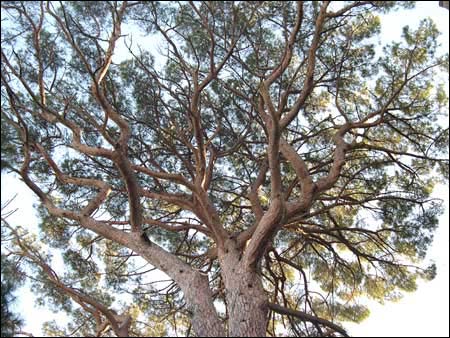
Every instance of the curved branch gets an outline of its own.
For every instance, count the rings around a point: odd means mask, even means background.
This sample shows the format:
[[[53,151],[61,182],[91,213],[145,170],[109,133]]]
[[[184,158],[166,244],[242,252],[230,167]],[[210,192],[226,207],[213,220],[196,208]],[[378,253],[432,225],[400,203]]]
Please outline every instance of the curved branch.
[[[301,320],[310,322],[328,327],[337,332],[341,333],[344,337],[349,337],[348,333],[341,327],[328,320],[311,315],[304,312],[283,307],[279,305],[272,303],[268,304],[269,309],[278,313],[284,315],[295,317]]]

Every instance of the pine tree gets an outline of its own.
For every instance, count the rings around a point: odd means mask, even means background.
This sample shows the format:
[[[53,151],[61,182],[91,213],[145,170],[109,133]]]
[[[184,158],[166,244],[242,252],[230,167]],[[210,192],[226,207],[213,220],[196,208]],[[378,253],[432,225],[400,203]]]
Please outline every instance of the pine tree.
[[[375,44],[380,28],[380,14],[413,5],[409,2],[359,1],[334,4],[327,1],[281,2],[31,2],[3,1],[2,12],[2,167],[21,178],[40,201],[40,233],[34,237],[27,229],[7,228],[13,239],[6,249],[21,262],[41,303],[68,314],[70,324],[45,323],[45,333],[55,336],[120,335],[274,336],[286,334],[298,336],[347,335],[342,322],[361,322],[370,312],[358,302],[363,295],[380,301],[397,299],[402,291],[414,291],[418,278],[433,279],[436,267],[420,264],[431,243],[441,210],[440,202],[429,197],[436,183],[448,177],[448,128],[437,121],[448,114],[448,100],[441,74],[448,71],[448,55],[437,54],[438,29],[430,19],[424,19],[416,30],[405,26],[402,38],[380,47]],[[59,268],[57,256],[65,263]]]

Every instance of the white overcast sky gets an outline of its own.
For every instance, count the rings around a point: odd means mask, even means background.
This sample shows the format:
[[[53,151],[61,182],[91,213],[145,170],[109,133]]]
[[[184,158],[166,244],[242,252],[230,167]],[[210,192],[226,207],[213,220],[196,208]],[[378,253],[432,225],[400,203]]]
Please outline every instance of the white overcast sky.
[[[445,213],[440,219],[439,227],[435,235],[435,240],[428,254],[427,259],[436,262],[438,269],[437,277],[432,282],[421,282],[417,291],[413,293],[405,295],[403,299],[396,303],[387,303],[383,305],[376,303],[370,303],[371,316],[361,324],[345,324],[352,336],[367,337],[449,337],[449,222],[448,205],[449,190],[448,186],[438,186],[433,196],[441,198],[445,201]],[[418,1],[414,10],[401,10],[382,17],[382,42],[399,39],[401,34],[401,28],[407,24],[414,28],[422,18],[431,17],[436,23],[442,34],[440,40],[443,50],[448,52],[449,30],[449,11],[438,6],[438,1]],[[17,194],[13,208],[20,209],[7,220],[14,225],[33,226],[37,224],[37,219],[32,205],[38,201],[31,194],[22,182],[9,176],[2,174],[1,179],[1,198],[3,202]],[[34,305],[34,299],[30,290],[22,288],[19,295],[19,301],[15,308],[23,318],[26,324],[24,331],[30,332],[37,336],[41,333],[40,328],[44,321],[55,318],[60,322],[63,318],[43,308],[39,308]],[[442,123],[448,124],[448,119]]]

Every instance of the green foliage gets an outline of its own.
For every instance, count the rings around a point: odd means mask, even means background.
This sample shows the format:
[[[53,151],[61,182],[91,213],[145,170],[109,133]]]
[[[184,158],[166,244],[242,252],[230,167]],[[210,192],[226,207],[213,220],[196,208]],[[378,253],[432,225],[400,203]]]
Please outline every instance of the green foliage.
[[[12,166],[12,164],[17,160],[19,155],[17,145],[17,140],[14,140],[15,136],[13,129],[10,125],[7,124],[2,115],[1,122],[1,170],[2,172],[6,169]]]
[[[20,278],[17,273],[15,264],[2,254],[1,257],[1,337],[14,337],[16,332],[20,330],[21,326],[23,325],[23,321],[18,313],[13,312],[12,307],[17,298],[14,291],[19,287]],[[3,230],[2,235],[3,237]]]

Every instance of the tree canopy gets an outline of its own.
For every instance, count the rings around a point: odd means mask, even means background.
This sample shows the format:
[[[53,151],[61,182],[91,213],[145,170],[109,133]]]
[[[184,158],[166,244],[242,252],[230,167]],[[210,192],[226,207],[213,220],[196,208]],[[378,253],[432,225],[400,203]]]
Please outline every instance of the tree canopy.
[[[15,293],[20,284],[21,278],[19,269],[17,269],[17,265],[13,264],[13,260],[9,259],[7,255],[2,252],[1,257],[1,337],[13,337],[16,333],[20,331],[23,322],[20,316],[12,310],[12,306],[16,299]],[[10,200],[1,205],[2,212],[1,217],[1,222],[2,226],[1,229],[2,243],[8,241],[8,232],[4,223],[7,217],[14,213],[14,209],[8,212],[4,211],[13,200]]]
[[[39,199],[40,230],[36,236],[25,228],[12,227],[2,218],[2,235],[9,234],[3,248],[29,279],[40,303],[68,314],[68,325],[46,322],[43,331],[50,336],[161,336],[165,335],[230,336],[309,336],[346,335],[344,321],[361,322],[370,311],[358,302],[362,296],[381,301],[398,299],[403,291],[414,291],[417,278],[433,279],[436,267],[421,264],[431,243],[441,210],[440,201],[430,197],[435,183],[449,178],[448,129],[440,120],[449,113],[444,73],[448,73],[448,56],[437,53],[439,31],[431,19],[423,19],[416,29],[404,27],[401,39],[379,46],[380,14],[414,5],[408,1],[304,2],[275,1],[171,2],[111,1],[86,2],[2,1],[1,104],[2,170],[17,175]]]

